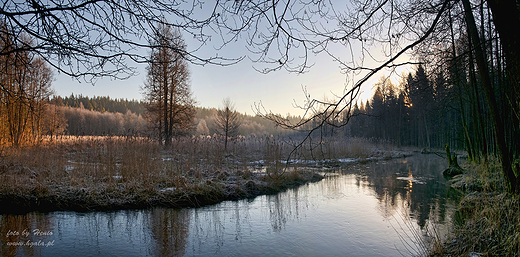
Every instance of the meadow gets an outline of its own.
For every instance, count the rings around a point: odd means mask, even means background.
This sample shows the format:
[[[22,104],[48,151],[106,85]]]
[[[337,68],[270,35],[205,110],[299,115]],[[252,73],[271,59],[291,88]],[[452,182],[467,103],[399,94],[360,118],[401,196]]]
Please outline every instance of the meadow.
[[[338,160],[352,162],[383,158],[400,157],[403,153],[395,151],[383,144],[376,144],[368,140],[353,138],[335,138],[328,142],[309,143],[293,152],[300,139],[276,138],[271,136],[257,137],[243,137],[232,141],[225,152],[220,138],[197,136],[176,138],[168,147],[149,139],[138,137],[63,136],[52,140],[46,140],[38,145],[14,148],[8,147],[1,148],[0,169],[0,212],[7,213],[15,212],[67,210],[84,211],[138,208],[145,208],[153,206],[192,207],[215,203],[225,200],[238,199],[273,193],[324,178],[318,173],[323,167],[338,165]]]

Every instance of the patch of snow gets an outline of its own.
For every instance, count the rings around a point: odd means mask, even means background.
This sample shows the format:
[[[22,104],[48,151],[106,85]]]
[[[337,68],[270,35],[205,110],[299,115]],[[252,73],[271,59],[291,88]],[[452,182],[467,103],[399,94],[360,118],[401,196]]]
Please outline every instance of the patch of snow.
[[[162,192],[166,192],[171,191],[172,192],[176,190],[176,187],[170,187],[168,188],[161,189],[158,191]]]
[[[363,161],[382,160],[385,158],[371,157],[367,157],[369,158],[344,158],[334,159],[312,160],[296,159],[284,160],[280,160],[277,162],[284,164],[292,164],[313,165],[317,164],[336,163],[355,163]],[[260,160],[255,161],[249,162],[249,165],[256,165],[261,166],[273,163],[272,161]]]
[[[343,159],[338,159],[338,162],[343,163],[350,163],[355,162],[360,160],[356,158],[345,158]]]
[[[100,163],[96,163],[82,162],[78,162],[70,160],[67,161],[67,162],[72,164],[87,165],[103,165]]]
[[[263,160],[257,160],[259,161],[253,161],[249,163],[251,164],[262,165],[266,162]]]
[[[424,182],[412,177],[397,177],[398,180],[401,180],[410,181],[417,184],[425,184],[425,182]]]

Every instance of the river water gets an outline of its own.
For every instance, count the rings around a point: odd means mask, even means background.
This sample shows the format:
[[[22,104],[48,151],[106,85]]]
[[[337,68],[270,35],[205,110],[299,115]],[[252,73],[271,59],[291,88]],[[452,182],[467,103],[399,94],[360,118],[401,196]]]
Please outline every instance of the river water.
[[[446,166],[445,160],[434,155],[417,155],[408,158],[359,164],[325,171],[326,179],[277,194],[236,201],[228,201],[200,208],[173,209],[163,208],[82,213],[71,212],[31,213],[23,215],[0,215],[0,256],[402,256],[419,255],[433,232],[443,234],[458,201],[449,190],[441,173]]]

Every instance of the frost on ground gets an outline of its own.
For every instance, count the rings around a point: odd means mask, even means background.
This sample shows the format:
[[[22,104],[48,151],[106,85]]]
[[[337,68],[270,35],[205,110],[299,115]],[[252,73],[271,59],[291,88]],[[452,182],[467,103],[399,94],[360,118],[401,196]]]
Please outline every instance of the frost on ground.
[[[313,153],[300,151],[298,156],[287,161],[287,157],[292,149],[291,145],[269,138],[254,138],[249,140],[233,142],[229,147],[229,151],[224,153],[218,141],[207,141],[196,138],[187,138],[174,141],[171,146],[165,147],[147,139],[125,138],[105,138],[70,141],[21,149],[8,149],[0,162],[0,212],[13,212],[67,210],[85,211],[133,208],[145,208],[153,206],[190,207],[216,203],[220,201],[253,197],[263,194],[271,194],[307,183],[321,180],[324,177],[315,172],[315,167],[332,167],[411,155],[411,152],[375,147],[358,140],[356,145],[350,145],[339,142],[322,151],[321,157]]]

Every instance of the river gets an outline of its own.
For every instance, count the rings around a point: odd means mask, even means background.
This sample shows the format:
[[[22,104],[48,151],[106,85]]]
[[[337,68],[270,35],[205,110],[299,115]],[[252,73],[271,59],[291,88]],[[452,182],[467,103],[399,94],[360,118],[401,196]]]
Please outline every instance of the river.
[[[446,161],[434,155],[416,155],[411,157],[353,165],[321,171],[327,176],[320,182],[312,183],[274,195],[268,195],[237,201],[228,201],[206,207],[178,209],[160,208],[82,213],[61,211],[48,213],[35,212],[22,215],[0,215],[0,256],[404,256],[420,254],[432,231],[443,235],[457,202],[457,198],[448,188],[442,174]]]

